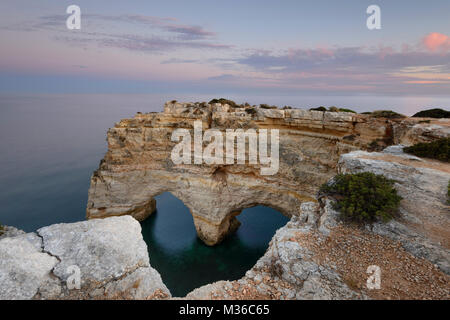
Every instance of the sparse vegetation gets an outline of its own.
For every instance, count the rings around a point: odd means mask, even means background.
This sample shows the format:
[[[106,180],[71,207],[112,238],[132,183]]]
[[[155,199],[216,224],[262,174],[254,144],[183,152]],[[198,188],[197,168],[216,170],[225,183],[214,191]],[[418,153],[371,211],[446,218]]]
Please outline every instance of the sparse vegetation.
[[[372,112],[371,115],[376,118],[382,118],[395,119],[404,118],[407,116],[398,113],[391,110],[378,110]]]
[[[444,138],[428,143],[419,143],[409,147],[405,147],[403,150],[404,152],[415,155],[419,157],[431,158],[446,162],[450,162],[450,138]]]
[[[328,111],[333,112],[339,112],[339,109],[337,108],[338,107],[333,106],[329,107]]]
[[[234,108],[238,106],[237,105],[234,101],[223,98],[219,98],[221,99],[213,99],[208,103],[211,104],[218,103],[223,104],[227,104]]]
[[[325,107],[321,106],[320,107],[314,108],[310,108],[309,111],[327,111],[327,109]]]
[[[344,108],[340,108],[333,106],[332,106],[327,109],[326,107],[322,106],[315,108],[311,108],[308,110],[313,111],[322,111],[339,112],[347,112],[356,113],[356,112],[350,109]]]
[[[173,100],[172,99],[171,104],[173,104],[177,103],[177,100]]]
[[[439,118],[450,118],[450,111],[448,111],[438,108],[433,108],[435,109],[430,109],[421,111],[413,115],[412,117],[420,117]]]
[[[353,174],[338,174],[331,182],[322,185],[320,191],[336,199],[335,210],[339,211],[343,220],[362,223],[370,223],[378,221],[382,221],[386,222],[392,219],[398,212],[398,208],[401,198],[394,187],[394,181],[388,179],[382,175],[377,175],[370,172],[364,172]]]
[[[343,112],[358,113],[350,109],[344,108],[339,108],[339,112]]]
[[[285,106],[281,109],[285,110],[294,109],[290,106]]]
[[[249,113],[247,114],[253,115],[257,113],[256,109],[251,107],[245,109],[246,113]]]
[[[276,109],[279,107],[275,106],[271,106],[267,104],[261,104],[260,107],[264,109]]]
[[[4,232],[4,228],[0,223],[0,234],[1,236]],[[450,187],[450,184],[449,185]]]

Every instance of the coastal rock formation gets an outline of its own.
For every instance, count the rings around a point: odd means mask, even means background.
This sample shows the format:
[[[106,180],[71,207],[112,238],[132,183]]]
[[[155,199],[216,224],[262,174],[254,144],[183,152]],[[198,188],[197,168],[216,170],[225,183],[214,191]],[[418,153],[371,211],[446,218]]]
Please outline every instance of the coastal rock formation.
[[[342,222],[333,207],[333,198],[319,197],[319,203],[303,203],[299,217],[294,216],[288,224],[277,231],[266,253],[244,277],[237,281],[221,281],[198,288],[187,295],[185,299],[446,299],[450,299],[449,238],[450,207],[446,202],[447,185],[450,178],[450,165],[436,161],[422,159],[402,153],[402,146],[393,146],[380,153],[358,151],[342,155],[339,164],[339,172],[355,172],[368,171],[386,176],[396,181],[395,187],[403,198],[400,205],[400,216],[388,223],[377,223],[363,227]],[[380,267],[380,289],[370,289],[367,285],[369,266]]]
[[[129,216],[94,220],[68,224],[57,224],[42,228],[33,233],[0,239],[0,299],[164,299],[170,297],[170,292],[162,282],[160,275],[150,266],[146,244],[143,240],[139,223]],[[80,289],[72,286],[79,271]]]
[[[343,173],[372,172],[376,174],[382,174],[395,181],[395,188],[403,199],[400,204],[400,219],[396,219],[386,224],[377,223],[370,228],[373,232],[400,242],[406,250],[415,256],[426,259],[436,265],[446,273],[450,275],[450,207],[447,202],[447,187],[450,180],[450,164],[439,161],[419,158],[402,152],[403,146],[392,146],[379,153],[375,152],[371,153],[360,151],[351,152],[342,156],[339,162],[339,171]]]
[[[208,245],[215,245],[239,226],[236,217],[243,209],[257,205],[270,206],[289,217],[299,215],[301,203],[314,201],[319,186],[336,174],[340,155],[360,149],[367,149],[370,145],[387,146],[395,141],[412,140],[413,132],[431,125],[422,119],[381,119],[363,115],[341,112],[308,111],[296,109],[279,110],[256,107],[236,108],[226,104],[182,103],[173,101],[165,104],[163,113],[137,114],[134,118],[122,120],[109,130],[107,136],[108,150],[98,169],[92,174],[87,210],[87,219],[123,215],[130,215],[142,221],[153,212],[155,207],[154,197],[164,192],[171,192],[190,209],[199,237]],[[278,129],[280,135],[279,172],[272,176],[263,176],[260,172],[261,165],[237,164],[224,165],[186,164],[175,165],[171,159],[171,152],[176,143],[171,141],[172,132],[179,127],[193,131],[194,121],[201,121],[204,129],[215,129],[223,132],[227,129]],[[442,122],[440,126],[444,132],[450,124]],[[424,128],[419,135],[429,139]]]

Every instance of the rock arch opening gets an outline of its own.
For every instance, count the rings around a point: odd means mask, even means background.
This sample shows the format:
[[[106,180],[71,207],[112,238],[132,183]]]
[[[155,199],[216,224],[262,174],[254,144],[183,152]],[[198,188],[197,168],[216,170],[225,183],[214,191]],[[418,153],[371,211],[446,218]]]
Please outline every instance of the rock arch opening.
[[[263,256],[275,231],[287,222],[288,218],[275,210],[268,207],[256,205],[242,210],[236,218],[240,223],[240,227],[236,232],[225,237],[221,243],[215,246],[208,246],[198,237],[193,218],[188,207],[171,192],[165,192],[155,197],[156,201],[156,211],[141,223],[143,236],[148,246],[150,261],[151,265],[160,273],[164,282],[170,290],[173,296],[182,297],[191,291],[203,285],[222,280],[235,280],[241,278],[247,270],[251,269],[260,257]]]

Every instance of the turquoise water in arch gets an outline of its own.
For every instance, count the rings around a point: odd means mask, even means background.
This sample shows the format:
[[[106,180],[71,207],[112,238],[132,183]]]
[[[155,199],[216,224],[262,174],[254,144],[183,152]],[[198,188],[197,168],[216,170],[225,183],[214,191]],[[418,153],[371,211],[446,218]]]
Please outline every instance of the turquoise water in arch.
[[[241,278],[257,261],[264,254],[275,231],[287,223],[288,219],[276,210],[262,206],[258,206],[244,210],[237,218],[242,223],[238,231],[228,237],[219,245],[212,247],[207,246],[197,237],[192,217],[187,207],[178,198],[167,192],[156,197],[157,205],[157,211],[141,224],[143,236],[148,247],[151,265],[160,273],[163,281],[175,297],[182,297],[197,287],[220,280],[235,280]]]

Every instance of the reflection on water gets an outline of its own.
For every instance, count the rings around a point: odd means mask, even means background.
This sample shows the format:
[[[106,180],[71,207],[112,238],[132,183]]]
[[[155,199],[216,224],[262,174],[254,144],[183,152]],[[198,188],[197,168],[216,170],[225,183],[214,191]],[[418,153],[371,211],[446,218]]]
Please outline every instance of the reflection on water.
[[[160,273],[164,282],[174,296],[183,296],[199,286],[221,280],[235,280],[241,278],[256,262],[265,252],[275,231],[286,223],[288,219],[274,209],[259,206],[243,210],[242,214],[237,217],[242,224],[236,233],[230,236],[218,246],[208,247],[197,237],[191,214],[181,201],[168,192],[156,197],[157,203],[157,211],[142,223],[143,236],[148,246],[151,265]]]

